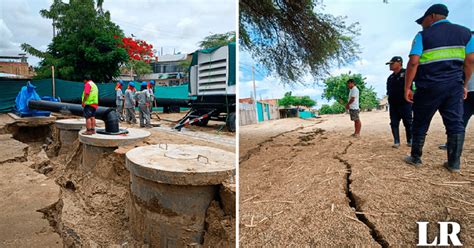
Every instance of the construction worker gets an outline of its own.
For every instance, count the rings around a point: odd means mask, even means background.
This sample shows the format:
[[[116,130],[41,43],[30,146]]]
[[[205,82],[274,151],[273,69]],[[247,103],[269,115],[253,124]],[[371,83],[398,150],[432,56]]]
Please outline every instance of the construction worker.
[[[151,81],[147,83],[147,88],[149,95],[149,106],[150,118],[152,117],[151,115],[153,111],[153,109],[152,109],[154,105],[155,98],[154,93],[154,82],[152,79]]]
[[[126,119],[127,123],[131,123],[136,124],[137,122],[135,116],[135,93],[136,91],[135,86],[133,82],[129,82],[127,90],[125,92],[125,101]]]
[[[394,141],[392,147],[396,148],[400,147],[399,125],[401,119],[405,128],[406,135],[407,145],[410,146],[412,137],[411,131],[413,118],[412,115],[412,105],[404,99],[405,70],[403,67],[403,59],[399,56],[394,56],[386,65],[388,64],[390,69],[393,73],[388,77],[387,82],[387,88],[388,102],[390,106],[390,124]]]
[[[354,134],[351,135],[354,137],[359,138],[360,136],[361,126],[361,122],[359,116],[360,111],[359,106],[359,91],[353,79],[349,79],[347,82],[347,86],[350,90],[348,98],[348,102],[345,107],[347,111],[348,109],[349,111],[351,120],[354,121],[354,125],[355,129]]]
[[[463,100],[467,95],[467,82],[469,81],[474,63],[474,40],[470,30],[464,27],[450,23],[446,18],[449,12],[447,7],[442,4],[434,4],[416,22],[422,26],[423,30],[416,35],[411,48],[406,74],[405,87],[405,99],[409,102],[413,102],[414,119],[413,124],[413,135],[411,155],[404,158],[406,162],[417,167],[422,164],[421,156],[426,134],[433,116],[438,109],[446,128],[448,149],[447,154],[448,160],[444,165],[450,172],[460,172],[460,162],[465,132],[463,122]],[[415,80],[417,89],[414,95],[410,88]]]
[[[124,120],[123,113],[124,95],[122,91],[123,81],[121,80],[118,81],[115,88],[116,92],[116,108],[119,118],[120,122]]]
[[[96,125],[95,114],[98,107],[99,93],[98,88],[89,75],[84,76],[84,90],[82,96],[82,104],[84,116],[86,119],[86,131],[82,134],[87,135],[91,135],[96,133],[95,128]]]
[[[135,94],[135,100],[137,100],[138,104],[139,111],[140,127],[145,127],[149,128],[151,127],[149,105],[149,101],[150,95],[147,87],[147,83],[146,82],[142,82],[141,86],[140,91]]]

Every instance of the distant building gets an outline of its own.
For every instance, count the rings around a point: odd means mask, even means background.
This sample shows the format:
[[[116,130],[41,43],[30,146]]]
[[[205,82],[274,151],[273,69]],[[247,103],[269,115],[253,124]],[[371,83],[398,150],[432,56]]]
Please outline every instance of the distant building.
[[[20,54],[17,56],[0,56],[0,77],[3,78],[29,79],[31,79],[35,74],[33,67],[28,64],[26,54]]]
[[[186,66],[182,66],[187,62],[191,63],[192,55],[184,54],[176,54],[174,55],[165,55],[159,56],[157,61],[153,61],[149,64],[152,66],[153,73],[144,75],[140,80],[154,80],[157,85],[166,86],[174,86],[183,84],[189,82],[187,70]]]
[[[389,104],[388,103],[388,96],[385,96],[385,97],[379,100],[379,103],[377,109],[379,110],[383,110],[388,111]]]

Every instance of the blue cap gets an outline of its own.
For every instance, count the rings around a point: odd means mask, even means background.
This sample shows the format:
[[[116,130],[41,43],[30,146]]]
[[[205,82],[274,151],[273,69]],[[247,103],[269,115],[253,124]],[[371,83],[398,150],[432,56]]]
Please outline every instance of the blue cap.
[[[146,81],[142,81],[141,86],[147,86],[147,82]]]
[[[123,80],[120,80],[119,79],[118,83],[121,83],[119,84],[123,86],[124,84]]]
[[[431,6],[427,9],[427,10],[423,16],[416,20],[417,23],[421,25],[425,17],[430,15],[433,14],[439,14],[447,17],[449,12],[447,6],[443,4],[435,4]]]
[[[153,85],[155,85],[155,81],[154,80],[150,80],[150,83]]]
[[[135,87],[135,85],[133,81],[132,81],[128,83],[128,86]]]

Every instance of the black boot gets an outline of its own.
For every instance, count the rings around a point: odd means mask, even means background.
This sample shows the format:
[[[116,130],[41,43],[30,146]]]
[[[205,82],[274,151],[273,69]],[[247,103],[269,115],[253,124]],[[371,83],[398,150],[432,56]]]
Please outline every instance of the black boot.
[[[400,145],[399,128],[400,127],[391,127],[392,133],[394,140],[394,145],[391,147],[398,148]]]
[[[447,150],[448,161],[444,163],[445,167],[452,172],[456,172],[459,173],[460,171],[460,167],[461,165],[460,160],[462,152],[465,134],[463,133],[461,134],[454,134],[448,135]]]
[[[425,135],[424,135],[417,137],[413,137],[411,151],[411,156],[408,156],[404,159],[406,163],[413,165],[417,167],[421,166],[422,162],[421,160],[422,152],[425,140]]]

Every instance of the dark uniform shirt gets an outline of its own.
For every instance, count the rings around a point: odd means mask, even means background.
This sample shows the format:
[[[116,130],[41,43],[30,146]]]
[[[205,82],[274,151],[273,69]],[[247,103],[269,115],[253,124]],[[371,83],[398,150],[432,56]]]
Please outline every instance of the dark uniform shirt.
[[[404,99],[404,95],[405,73],[405,69],[401,69],[398,73],[393,73],[388,77],[387,82],[387,92],[389,104],[392,105],[392,104],[409,103]]]

